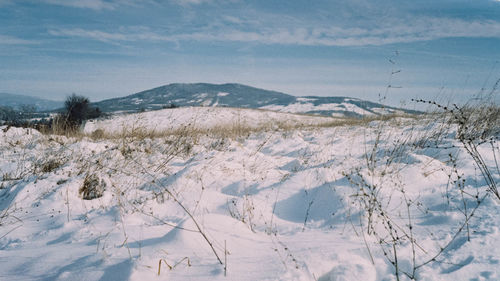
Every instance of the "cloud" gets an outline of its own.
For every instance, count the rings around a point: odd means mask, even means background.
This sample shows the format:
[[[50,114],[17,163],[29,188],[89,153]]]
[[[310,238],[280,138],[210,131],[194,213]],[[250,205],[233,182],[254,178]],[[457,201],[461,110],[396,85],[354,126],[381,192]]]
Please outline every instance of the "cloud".
[[[177,39],[166,36],[159,35],[159,34],[148,31],[143,28],[134,28],[139,30],[143,29],[144,31],[137,32],[133,33],[129,32],[114,32],[114,33],[97,30],[87,30],[79,28],[74,29],[59,29],[49,30],[49,34],[54,36],[67,37],[74,37],[85,38],[99,41],[104,42],[115,42],[120,41],[124,42],[147,41],[175,41]]]
[[[150,6],[158,8],[167,6],[168,2],[185,7],[189,6],[193,6],[206,3],[210,3],[227,2],[231,3],[240,0],[171,0],[167,1],[153,0],[27,0],[36,3],[41,3],[49,5],[61,6],[66,7],[84,9],[89,9],[97,11],[106,10],[114,10],[120,7],[143,7]],[[14,1],[16,0],[0,0],[0,6],[21,4]]]
[[[31,40],[28,40],[10,36],[4,35],[0,35],[0,45],[28,45],[39,44],[39,42]]]
[[[204,4],[209,3],[207,4],[212,4],[231,3],[235,3],[240,1],[238,0],[170,0],[174,3],[178,5],[185,6],[197,5]]]
[[[179,42],[188,41],[211,42],[234,42],[253,43],[271,45],[277,44],[286,45],[321,46],[355,46],[382,45],[398,43],[406,43],[454,37],[463,37],[478,38],[483,37],[500,38],[500,22],[491,20],[481,21],[468,21],[457,19],[427,18],[420,18],[407,22],[403,21],[388,23],[382,26],[366,28],[358,27],[343,27],[339,26],[325,27],[318,26],[306,27],[284,27],[280,26],[272,27],[266,27],[256,26],[242,30],[233,25],[216,26],[209,29],[171,34],[165,34],[145,28],[130,28],[116,32],[108,32],[96,30],[74,29],[68,29],[50,30],[49,33],[54,36],[77,37],[107,42],[127,42],[150,41]]]
[[[113,10],[120,6],[136,6],[140,4],[149,4],[153,2],[149,0],[89,0],[42,0],[40,1],[47,4],[77,8],[97,10]]]
[[[195,5],[205,3],[211,2],[211,0],[174,0],[174,2],[180,5],[184,5],[182,6],[189,5]]]

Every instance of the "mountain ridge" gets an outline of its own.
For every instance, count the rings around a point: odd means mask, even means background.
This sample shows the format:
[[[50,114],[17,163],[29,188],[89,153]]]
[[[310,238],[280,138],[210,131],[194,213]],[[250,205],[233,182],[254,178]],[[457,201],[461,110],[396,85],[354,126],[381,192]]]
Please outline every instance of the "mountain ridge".
[[[359,117],[369,115],[375,115],[397,113],[419,113],[416,111],[392,107],[373,102],[350,97],[332,96],[328,97],[310,96],[294,96],[276,91],[267,90],[236,83],[215,84],[205,83],[172,83],[136,93],[123,97],[109,99],[93,103],[93,105],[98,107],[105,112],[134,112],[138,110],[154,110],[164,108],[180,106],[204,106],[235,107],[261,109],[266,109],[284,112],[312,114],[327,116],[350,117]]]

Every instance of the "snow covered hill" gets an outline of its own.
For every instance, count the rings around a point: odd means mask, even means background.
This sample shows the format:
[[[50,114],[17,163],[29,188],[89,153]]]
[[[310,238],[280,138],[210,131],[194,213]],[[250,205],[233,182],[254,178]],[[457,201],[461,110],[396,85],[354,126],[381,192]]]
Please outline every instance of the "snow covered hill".
[[[418,280],[499,280],[500,250],[500,201],[491,192],[491,187],[473,160],[457,139],[456,126],[436,117],[357,121],[252,110],[225,108],[180,108],[130,115],[118,115],[89,123],[85,127],[86,135],[70,137],[43,134],[31,129],[0,127],[0,280],[392,280],[409,280],[408,275]],[[499,142],[497,137],[476,147],[496,184],[500,181],[495,160],[500,158]]]
[[[135,112],[139,109],[151,110],[174,106],[198,106],[217,107],[260,108],[295,113],[305,113],[329,116],[354,117],[392,113],[418,113],[414,111],[391,107],[380,104],[353,98],[341,97],[317,97],[313,96],[297,97],[278,92],[265,90],[239,84],[209,84],[205,83],[187,84],[180,84],[176,83],[148,90],[125,97],[106,100],[95,103],[100,109],[107,112],[122,111]]]

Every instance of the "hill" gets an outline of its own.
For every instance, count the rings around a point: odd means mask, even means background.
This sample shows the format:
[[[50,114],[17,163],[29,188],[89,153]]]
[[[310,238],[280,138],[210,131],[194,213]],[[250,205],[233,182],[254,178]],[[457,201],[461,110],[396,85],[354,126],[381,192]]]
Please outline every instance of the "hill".
[[[26,105],[29,106],[34,106],[37,111],[46,111],[51,110],[62,107],[63,102],[40,98],[26,95],[22,95],[5,93],[0,93],[0,106],[6,107],[11,107],[15,109],[21,109],[21,107]]]
[[[369,115],[376,115],[390,113],[417,113],[414,111],[391,107],[376,103],[348,97],[320,97],[314,96],[298,97],[279,92],[261,89],[239,84],[210,84],[206,83],[184,84],[175,83],[140,92],[128,96],[100,101],[94,104],[105,112],[114,112],[118,111],[133,112],[140,110],[154,110],[168,107],[183,106],[232,107],[262,109],[267,109],[284,112],[312,114],[331,116],[340,116],[357,117]]]

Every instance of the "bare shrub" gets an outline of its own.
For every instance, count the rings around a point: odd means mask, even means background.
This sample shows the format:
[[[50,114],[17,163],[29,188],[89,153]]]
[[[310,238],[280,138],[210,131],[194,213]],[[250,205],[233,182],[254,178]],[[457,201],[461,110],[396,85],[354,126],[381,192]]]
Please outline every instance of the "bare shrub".
[[[434,105],[443,111],[425,116],[409,126],[399,135],[393,135],[392,123],[380,121],[374,130],[374,142],[366,150],[363,161],[360,165],[343,174],[355,189],[355,193],[350,197],[361,212],[359,224],[363,231],[374,238],[387,261],[393,266],[397,281],[404,275],[411,279],[415,279],[419,269],[431,263],[438,261],[460,235],[465,235],[470,240],[471,220],[488,195],[500,198],[495,180],[499,171],[497,159],[498,151],[497,143],[500,136],[500,111],[498,106],[484,101],[476,105],[458,106],[442,106],[435,102],[417,100]],[[423,229],[427,232],[427,226],[416,223],[415,218],[427,215],[429,211],[422,202],[419,194],[409,190],[401,172],[413,161],[408,155],[431,152],[435,154],[448,155],[449,161],[443,160],[440,170],[448,174],[448,183],[443,198],[450,209],[456,210],[464,215],[454,226],[450,226],[445,240],[440,239],[439,246],[434,248],[424,248],[421,242],[429,238],[421,235]],[[460,169],[457,150],[467,152],[481,172],[486,184],[485,189],[479,188],[476,181],[467,181]],[[491,145],[491,150],[477,148],[482,145]],[[492,153],[493,157],[485,157],[484,153]],[[494,163],[484,161],[494,158]],[[452,141],[453,135],[458,142]]]
[[[489,104],[484,104],[476,107],[471,106],[467,106],[458,109],[458,114],[451,110],[450,113],[455,113],[453,116],[459,125],[458,136],[457,134],[458,139],[462,141],[485,142],[489,141],[493,139],[498,139],[500,136],[500,106]]]
[[[85,200],[90,200],[102,197],[103,193],[105,190],[106,186],[106,182],[98,177],[97,175],[93,174],[87,174],[82,185],[79,190],[79,194],[83,197],[81,198]]]
[[[49,160],[42,164],[41,169],[42,172],[45,173],[49,173],[55,170],[61,166],[62,164],[63,163],[59,160],[55,159],[49,159]]]
[[[442,105],[433,101],[426,101],[421,99],[414,101],[422,103],[429,103],[444,111],[449,117],[451,123],[457,125],[457,132],[456,137],[463,147],[472,158],[479,169],[488,186],[489,191],[500,201],[500,193],[495,178],[495,172],[499,177],[500,171],[496,156],[497,150],[493,144],[500,139],[500,107],[489,100],[483,100],[476,104],[467,104],[460,107],[456,104],[449,106]],[[496,169],[488,166],[478,149],[482,145],[487,143],[491,144],[491,152],[495,159]]]
[[[93,140],[103,139],[105,137],[105,133],[103,129],[97,129],[93,131],[90,136]]]

